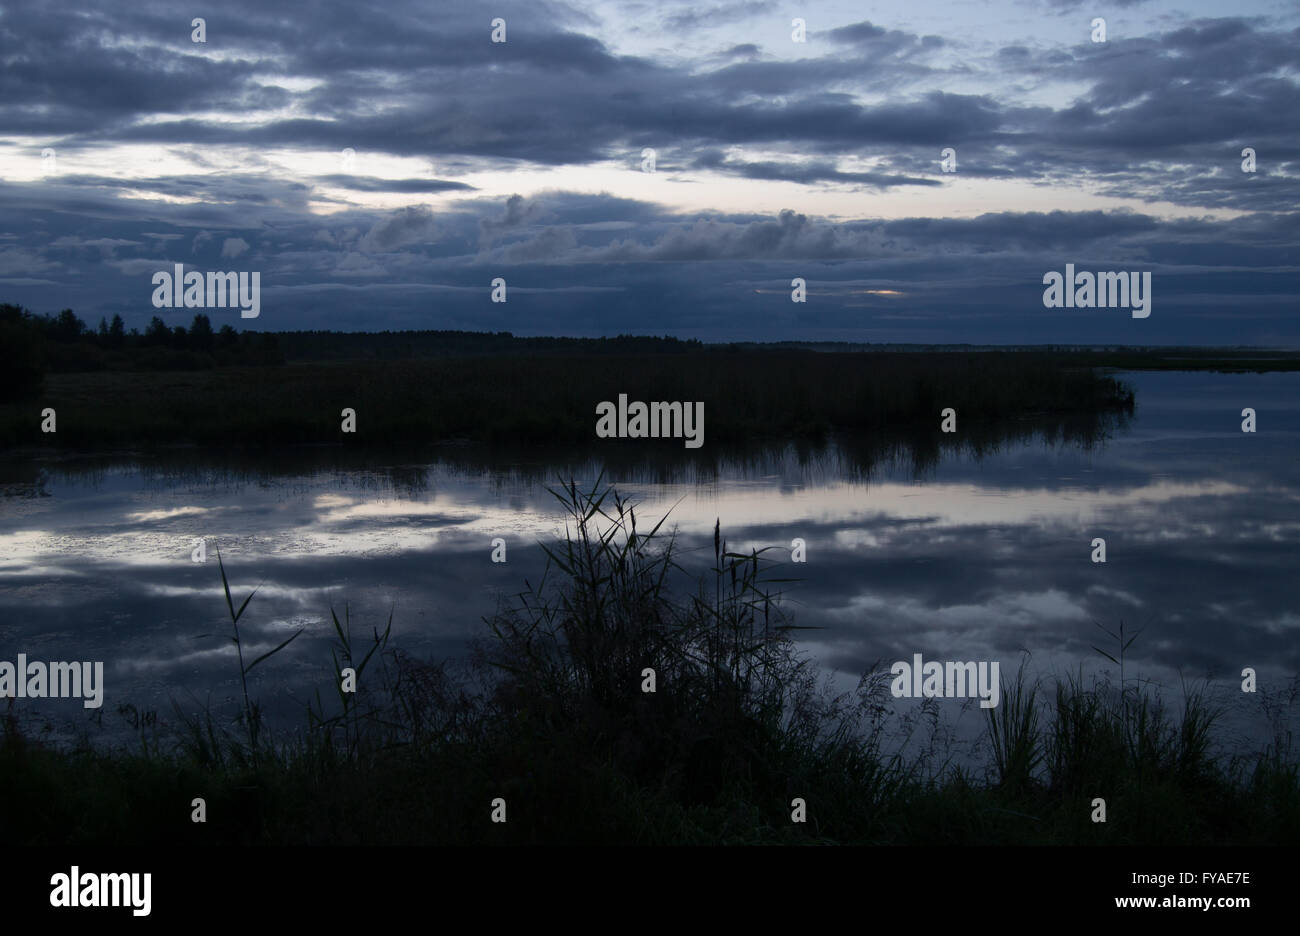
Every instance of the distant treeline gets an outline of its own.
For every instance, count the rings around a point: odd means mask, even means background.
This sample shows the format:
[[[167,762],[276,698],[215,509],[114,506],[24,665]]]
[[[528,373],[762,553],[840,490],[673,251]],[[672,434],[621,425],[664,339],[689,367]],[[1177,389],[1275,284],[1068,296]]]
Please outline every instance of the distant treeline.
[[[170,328],[160,317],[154,316],[142,334],[136,329],[126,330],[119,314],[108,320],[102,317],[96,329],[88,325],[69,308],[56,315],[37,315],[19,305],[0,304],[0,400],[24,399],[39,392],[45,374],[105,370],[200,370],[219,366],[279,364],[284,360],[274,333],[237,332],[229,323],[214,331],[207,314],[196,313],[188,329],[181,324]]]
[[[44,374],[101,371],[189,371],[231,366],[269,366],[290,362],[424,359],[451,356],[523,353],[627,353],[648,354],[698,352],[709,348],[699,341],[664,337],[623,335],[611,338],[519,337],[509,332],[475,332],[447,330],[360,332],[308,331],[271,332],[241,331],[226,323],[214,330],[208,315],[198,312],[187,329],[184,325],[168,326],[160,316],[153,316],[143,333],[134,328],[127,330],[120,315],[101,319],[94,328],[69,308],[55,315],[38,315],[16,304],[0,304],[0,402],[29,398],[41,391]]]
[[[667,336],[625,335],[595,338],[517,336],[511,333],[444,330],[360,332],[302,331],[274,332],[240,331],[228,323],[215,330],[207,314],[195,314],[189,326],[170,325],[154,315],[143,333],[126,327],[118,314],[91,327],[68,308],[55,315],[37,315],[18,305],[0,303],[0,404],[31,400],[46,392],[45,375],[98,372],[202,371],[238,367],[266,368],[284,364],[381,365],[393,362],[447,362],[456,358],[470,359],[466,372],[472,382],[486,357],[508,362],[507,371],[532,370],[534,358],[552,361],[539,367],[553,374],[557,358],[645,358],[661,361],[649,367],[699,375],[700,363],[668,366],[667,357],[710,355],[706,370],[729,369],[726,359],[762,359],[757,371],[766,372],[782,367],[788,355],[818,353],[822,363],[800,362],[806,372],[828,367],[837,372],[843,368],[832,358],[871,356],[873,369],[902,367],[910,379],[934,370],[946,373],[954,364],[920,364],[923,358],[989,359],[1000,354],[1018,358],[1007,367],[1021,378],[1041,368],[1089,368],[1259,371],[1300,369],[1300,352],[1255,349],[1082,347],[1076,346],[988,349],[971,346],[864,345],[830,342],[710,343]],[[334,372],[322,382],[336,388],[350,381]]]
[[[382,360],[423,358],[451,355],[582,352],[587,353],[676,353],[705,351],[711,346],[694,339],[683,340],[673,337],[623,335],[597,338],[557,337],[521,337],[505,331],[492,333],[449,330],[387,331],[379,332],[294,331],[277,333],[279,346],[289,361]]]

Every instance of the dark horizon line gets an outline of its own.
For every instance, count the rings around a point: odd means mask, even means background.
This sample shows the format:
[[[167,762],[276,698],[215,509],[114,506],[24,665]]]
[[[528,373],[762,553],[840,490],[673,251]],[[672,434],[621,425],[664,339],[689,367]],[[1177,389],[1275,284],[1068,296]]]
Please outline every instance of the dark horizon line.
[[[801,338],[702,338],[654,332],[605,334],[521,334],[507,330],[476,330],[443,328],[362,330],[354,329],[280,329],[236,328],[228,321],[219,326],[241,334],[253,334],[293,338],[347,336],[359,337],[424,338],[436,337],[539,342],[555,341],[584,343],[634,341],[673,343],[702,348],[799,349],[840,351],[867,350],[983,351],[987,350],[1084,352],[1091,351],[1139,353],[1158,351],[1214,351],[1240,353],[1267,352],[1286,355],[1300,353],[1300,346],[1247,344],[1185,344],[1048,341],[1035,343],[1017,342],[998,343],[897,341]],[[58,316],[52,313],[39,313],[20,304],[2,303],[8,309],[19,309],[32,318],[52,324]],[[62,312],[71,312],[83,328],[78,337],[93,338],[97,333],[92,320],[83,319],[73,309],[65,307]],[[214,330],[218,327],[202,308],[197,308],[194,317],[203,316]],[[169,323],[169,329],[185,330],[185,322]],[[128,333],[140,338],[143,334],[138,327],[132,327]]]
[[[968,342],[864,341],[840,339],[704,339],[664,333],[570,334],[539,333],[526,335],[506,330],[430,329],[366,330],[344,329],[285,329],[279,330],[243,329],[250,333],[283,336],[445,336],[546,341],[551,340],[585,342],[632,340],[666,341],[708,347],[799,348],[829,347],[850,350],[860,348],[883,349],[963,350],[1104,351],[1210,351],[1300,353],[1300,346],[1232,344],[1129,344],[1109,342],[972,343]]]

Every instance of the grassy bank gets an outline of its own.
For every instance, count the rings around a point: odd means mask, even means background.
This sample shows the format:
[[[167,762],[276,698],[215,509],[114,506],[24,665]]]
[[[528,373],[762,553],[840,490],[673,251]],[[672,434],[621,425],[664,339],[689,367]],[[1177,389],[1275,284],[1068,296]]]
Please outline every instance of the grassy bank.
[[[49,374],[38,397],[0,406],[0,445],[92,449],[126,445],[183,443],[271,447],[301,442],[366,446],[467,440],[503,444],[595,444],[596,405],[626,392],[630,400],[705,402],[705,446],[772,437],[815,438],[833,430],[861,435],[890,431],[939,437],[940,411],[949,406],[958,412],[957,435],[998,422],[1046,416],[1093,416],[1131,411],[1134,398],[1128,388],[1085,367],[1063,366],[1054,355],[1027,353],[913,354],[824,354],[796,351],[708,352],[651,355],[614,353],[464,356],[434,360],[366,361],[155,372],[105,371]],[[57,413],[57,433],[41,432],[41,411],[48,406]],[[356,433],[343,433],[341,410],[356,410]],[[654,444],[681,448],[681,443],[662,439]]]
[[[141,730],[137,749],[107,752],[88,742],[71,751],[40,745],[9,717],[0,749],[0,836],[8,843],[536,843],[540,842],[985,844],[996,843],[1294,843],[1300,835],[1300,770],[1285,736],[1253,756],[1215,756],[1219,713],[1203,690],[1193,688],[1170,706],[1129,679],[1118,686],[1076,674],[1050,686],[1006,678],[1000,705],[987,716],[983,767],[955,767],[941,738],[895,710],[887,664],[868,673],[856,693],[833,696],[794,644],[795,626],[764,554],[734,554],[716,529],[711,567],[698,571],[680,567],[673,538],[608,491],[558,490],[568,515],[567,536],[550,546],[548,573],[487,619],[473,668],[463,673],[391,649],[386,631],[359,638],[337,617],[333,669],[359,671],[356,695],[325,686],[292,735],[262,725],[256,701],[245,696],[234,713],[177,709],[175,717]],[[231,594],[228,604],[237,649],[241,616],[257,609]],[[194,796],[207,802],[207,823],[189,821]],[[507,822],[491,822],[492,800],[506,802]],[[793,799],[806,802],[807,822],[791,822]],[[1106,800],[1107,822],[1091,821],[1096,797]],[[906,756],[893,754],[904,737],[916,741]],[[646,668],[654,669],[655,691],[646,692]],[[241,673],[258,664],[240,655]]]

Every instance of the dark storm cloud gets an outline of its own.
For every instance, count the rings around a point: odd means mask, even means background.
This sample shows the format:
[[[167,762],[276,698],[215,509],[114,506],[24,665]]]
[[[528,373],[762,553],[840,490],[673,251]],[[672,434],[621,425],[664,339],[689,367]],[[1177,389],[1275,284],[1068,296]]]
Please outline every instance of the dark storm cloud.
[[[761,53],[760,47],[752,43],[744,43],[732,47],[719,54],[720,58],[730,59],[735,58],[751,58],[759,56]]]
[[[1079,8],[1087,4],[1092,4],[1094,0],[1044,0],[1047,6],[1063,12]],[[1150,2],[1150,0],[1112,0],[1113,6],[1121,8],[1132,8]]]
[[[1088,83],[1090,89],[1070,106],[1041,115],[1032,128],[1045,137],[1084,149],[1123,148],[1130,161],[1147,155],[1165,153],[1181,145],[1236,141],[1251,136],[1286,139],[1289,152],[1295,153],[1293,128],[1300,113],[1294,80],[1278,75],[1278,70],[1293,67],[1300,30],[1269,33],[1240,18],[1202,21],[1155,37],[1121,38],[1102,43],[1083,42],[1069,50],[1052,50],[1035,55],[1020,47],[998,58],[1004,68],[1050,73],[1063,79]]]
[[[323,183],[358,191],[373,192],[418,193],[435,193],[460,190],[473,190],[474,186],[465,183],[445,180],[423,179],[413,179],[393,180],[370,177],[361,177],[346,175],[330,175],[319,179]]]
[[[513,26],[508,43],[491,45],[481,18],[468,13],[428,19],[391,13],[342,21],[333,6],[311,15],[312,32],[290,34],[254,7],[209,26],[209,46],[263,57],[251,70],[247,61],[214,62],[173,20],[91,17],[85,27],[33,12],[7,19],[2,27],[24,51],[19,65],[7,71],[0,85],[10,106],[0,105],[0,115],[19,132],[64,134],[63,147],[89,141],[324,147],[330,149],[361,145],[393,153],[437,153],[522,159],[553,165],[604,158],[617,147],[713,140],[722,142],[799,141],[830,150],[866,140],[884,144],[918,137],[926,141],[988,129],[993,121],[983,101],[933,95],[911,106],[861,107],[846,96],[826,92],[828,84],[895,86],[903,74],[922,76],[928,69],[886,61],[881,47],[859,58],[831,56],[796,62],[754,61],[727,66],[701,76],[634,57],[612,54],[596,39],[563,32],[535,18],[507,16]],[[279,119],[251,126],[213,123],[191,114],[235,105],[243,110],[286,105],[287,91],[257,83],[261,76],[317,79],[322,84],[300,95],[302,109],[316,116]],[[798,100],[777,105],[735,101],[736,95],[794,95]],[[886,44],[893,50],[917,45],[916,37],[891,31]],[[144,47],[125,54],[105,33]],[[45,37],[24,45],[17,40],[31,32]]]
[[[889,30],[867,21],[836,28],[816,35],[825,37],[836,43],[858,47],[866,47],[875,55],[919,48],[934,49],[944,45],[944,40],[938,36],[919,36],[899,30]]]
[[[1265,199],[1299,195],[1294,186],[1296,81],[1285,73],[1300,34],[1272,32],[1244,18],[1195,22],[1161,34],[1041,50],[1009,45],[979,69],[1087,84],[1086,93],[1059,108],[1021,106],[990,94],[958,94],[920,86],[949,74],[931,59],[948,42],[864,21],[824,32],[834,49],[783,62],[764,55],[754,42],[732,48],[749,60],[693,71],[611,51],[597,39],[564,30],[565,9],[502,4],[510,41],[492,45],[480,8],[456,4],[434,16],[416,4],[387,6],[358,17],[350,6],[329,4],[301,13],[294,29],[258,4],[235,4],[210,24],[207,45],[189,42],[189,15],[95,9],[76,19],[34,7],[11,11],[0,23],[0,34],[17,53],[0,76],[0,117],[11,132],[61,136],[60,149],[107,142],[341,149],[349,146],[396,154],[563,165],[637,153],[643,145],[677,153],[677,165],[692,165],[719,146],[770,144],[833,159],[872,154],[888,161],[895,172],[852,173],[825,162],[826,172],[780,171],[772,161],[721,161],[712,168],[746,178],[875,185],[902,184],[889,177],[914,174],[916,148],[959,147],[966,172],[985,177],[1016,175],[1066,184],[1085,174],[1131,197],[1204,205],[1254,207],[1262,196],[1226,172],[1233,154],[1251,144],[1274,170]],[[1177,159],[1224,171],[1222,178],[1161,180],[1146,164]],[[299,113],[247,125],[211,121],[208,111],[278,109],[292,104]],[[740,18],[764,11],[769,4],[739,2],[674,15],[694,19]],[[388,183],[395,192],[437,191],[432,182]],[[315,86],[295,93],[266,82],[305,79]],[[874,91],[890,98],[870,105],[854,95]]]
[[[692,9],[670,15],[663,21],[666,27],[675,31],[688,30],[699,26],[718,25],[778,10],[778,4],[773,0],[739,0],[739,2],[724,3]]]

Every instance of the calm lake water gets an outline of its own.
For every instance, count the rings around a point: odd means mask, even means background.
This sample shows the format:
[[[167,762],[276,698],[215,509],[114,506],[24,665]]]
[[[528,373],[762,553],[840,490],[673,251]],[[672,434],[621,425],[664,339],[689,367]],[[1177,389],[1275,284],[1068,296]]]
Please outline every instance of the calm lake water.
[[[805,543],[808,560],[773,573],[802,579],[786,588],[794,623],[815,627],[802,641],[837,685],[849,690],[873,663],[912,659],[998,661],[1010,678],[1027,651],[1035,674],[1114,671],[1093,646],[1115,652],[1114,643],[1095,625],[1145,629],[1129,650],[1126,670],[1181,700],[1181,681],[1211,676],[1228,709],[1232,736],[1255,748],[1274,736],[1260,697],[1239,692],[1241,670],[1254,666],[1266,698],[1282,699],[1300,671],[1300,619],[1295,598],[1300,512],[1300,374],[1135,373],[1121,376],[1137,389],[1137,415],[1093,450],[1034,442],[984,456],[947,457],[919,478],[909,464],[883,465],[866,479],[833,448],[812,454],[792,448],[710,469],[612,469],[605,477],[638,506],[641,527],[670,510],[688,566],[709,567],[715,517],[733,549]],[[562,532],[562,513],[545,486],[564,473],[590,485],[602,467],[598,459],[563,466],[543,458],[496,458],[485,468],[459,455],[332,468],[310,453],[296,455],[303,467],[268,470],[185,452],[146,458],[7,462],[0,478],[0,660],[103,660],[106,686],[100,733],[118,735],[121,703],[171,716],[171,700],[228,705],[240,692],[234,652],[229,633],[215,550],[219,545],[237,601],[261,584],[241,625],[258,654],[303,625],[305,635],[253,673],[251,690],[274,712],[287,716],[317,689],[329,692],[329,608],[349,606],[358,635],[393,616],[394,645],[420,656],[459,657],[488,615],[543,571],[538,543]],[[21,712],[63,731],[88,719],[79,702],[18,700]],[[945,717],[978,728],[980,712],[952,700]],[[1242,433],[1240,412],[1247,405],[1258,412],[1258,432]],[[1091,562],[1093,537],[1106,539],[1107,563]],[[196,538],[207,537],[207,563],[190,561]],[[492,563],[492,539],[506,541],[507,562]],[[1295,726],[1294,707],[1279,722]]]

